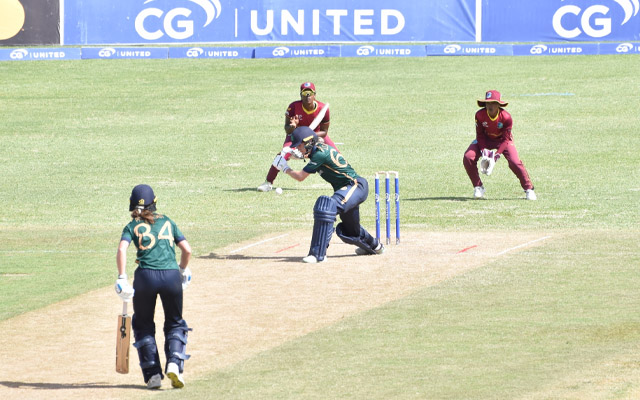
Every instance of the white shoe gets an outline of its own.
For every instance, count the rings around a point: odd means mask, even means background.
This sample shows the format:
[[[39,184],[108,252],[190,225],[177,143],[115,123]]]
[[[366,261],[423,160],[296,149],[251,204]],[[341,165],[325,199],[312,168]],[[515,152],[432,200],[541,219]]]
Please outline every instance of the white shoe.
[[[378,255],[383,254],[385,250],[385,247],[381,244],[383,243],[379,243],[379,244],[374,250],[375,254]],[[358,246],[355,250],[355,253],[358,255],[371,255],[370,253],[363,249],[359,247]]]
[[[537,197],[533,189],[527,189],[529,190],[525,190],[526,198],[528,200],[537,200]]]
[[[264,183],[257,187],[257,190],[260,192],[267,192],[272,190],[272,185],[270,182],[266,181]]]
[[[161,374],[155,374],[148,380],[147,384],[147,388],[150,389],[159,389],[161,386],[161,382],[162,378]]]
[[[483,186],[478,186],[474,187],[474,198],[480,198],[484,197],[485,193],[485,190]]]
[[[306,263],[311,263],[311,264],[315,263],[319,263],[327,261],[327,259],[326,255],[322,261],[318,261],[316,257],[313,255],[308,255],[301,260]]]
[[[183,388],[185,384],[184,380],[182,376],[179,371],[179,366],[174,363],[168,363],[166,372],[167,376],[171,381],[172,387],[177,388]]]

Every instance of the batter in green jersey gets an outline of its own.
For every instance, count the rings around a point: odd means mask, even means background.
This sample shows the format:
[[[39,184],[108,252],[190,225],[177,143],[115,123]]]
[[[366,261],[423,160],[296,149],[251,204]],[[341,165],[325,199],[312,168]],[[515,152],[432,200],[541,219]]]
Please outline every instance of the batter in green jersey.
[[[156,329],[154,318],[157,298],[160,297],[164,313],[165,358],[166,362],[165,372],[170,379],[173,387],[178,388],[184,387],[183,373],[185,360],[189,358],[185,353],[189,328],[182,316],[183,306],[183,292],[191,280],[191,272],[188,266],[191,254],[191,247],[182,233],[171,219],[156,212],[156,197],[151,187],[147,185],[137,185],[132,191],[130,202],[131,220],[123,230],[117,252],[117,266],[119,275],[115,287],[116,291],[125,302],[133,300],[133,308],[132,327],[135,339],[134,347],[137,349],[144,380],[149,389],[159,389],[164,375],[155,338]],[[126,273],[127,250],[131,242],[137,249],[136,267],[133,286],[129,285]],[[180,264],[176,260],[175,245],[181,249]]]
[[[340,152],[327,144],[319,143],[317,135],[308,127],[297,127],[291,135],[292,143],[290,148],[285,148],[285,152],[296,149],[310,160],[301,171],[294,171],[289,167],[284,155],[278,155],[275,159],[273,165],[279,170],[299,181],[303,181],[313,173],[317,173],[332,186],[334,192],[332,196],[320,196],[314,206],[314,224],[311,244],[308,256],[302,259],[305,263],[314,263],[325,261],[327,248],[334,231],[333,225],[336,219],[336,214],[340,216],[341,221],[335,228],[335,232],[343,242],[357,246],[356,255],[380,254],[384,253],[384,246],[375,238],[370,235],[360,224],[359,206],[368,198],[368,182],[353,169]]]

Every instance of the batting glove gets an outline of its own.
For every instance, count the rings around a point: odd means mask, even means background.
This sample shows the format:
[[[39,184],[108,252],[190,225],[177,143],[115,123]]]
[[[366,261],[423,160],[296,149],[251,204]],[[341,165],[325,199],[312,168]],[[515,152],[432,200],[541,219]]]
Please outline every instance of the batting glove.
[[[273,164],[273,166],[277,168],[278,170],[283,172],[286,173],[286,171],[290,169],[286,160],[283,156],[279,154],[275,158]]]
[[[185,291],[191,282],[192,278],[192,273],[189,267],[185,267],[187,268],[180,268],[180,272],[182,279],[182,287]]]
[[[115,291],[120,297],[123,301],[128,302],[133,298],[135,289],[134,291],[133,287],[128,283],[128,280],[126,274],[122,274],[117,278],[115,285]]]

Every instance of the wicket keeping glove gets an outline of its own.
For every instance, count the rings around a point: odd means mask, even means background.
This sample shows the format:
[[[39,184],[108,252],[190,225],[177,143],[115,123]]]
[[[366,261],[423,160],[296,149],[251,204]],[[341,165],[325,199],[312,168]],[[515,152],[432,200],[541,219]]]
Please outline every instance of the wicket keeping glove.
[[[115,291],[120,297],[123,301],[128,302],[133,298],[134,294],[134,290],[132,286],[128,282],[126,274],[118,275],[115,285]]]
[[[184,291],[188,287],[191,282],[192,278],[192,273],[189,267],[185,267],[187,268],[180,268],[180,272],[182,279],[182,287]]]
[[[283,172],[286,173],[286,171],[290,169],[286,160],[286,159],[280,154],[275,157],[273,164],[273,166],[277,168],[278,170]]]
[[[500,154],[498,154],[496,150],[482,149],[482,157],[480,163],[480,171],[484,174],[491,175],[493,169],[496,161],[500,158]]]

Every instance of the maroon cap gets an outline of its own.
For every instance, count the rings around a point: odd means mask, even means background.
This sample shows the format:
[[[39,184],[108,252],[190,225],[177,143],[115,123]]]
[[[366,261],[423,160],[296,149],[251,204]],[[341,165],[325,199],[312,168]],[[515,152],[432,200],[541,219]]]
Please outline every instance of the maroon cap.
[[[508,105],[508,103],[501,100],[501,93],[496,90],[490,90],[486,92],[485,97],[484,99],[477,100],[477,103],[479,107],[484,107],[487,102],[496,102],[501,106],[503,107]]]
[[[310,82],[306,82],[300,85],[300,92],[301,92],[308,89],[313,90],[315,93],[316,89],[314,83]]]

